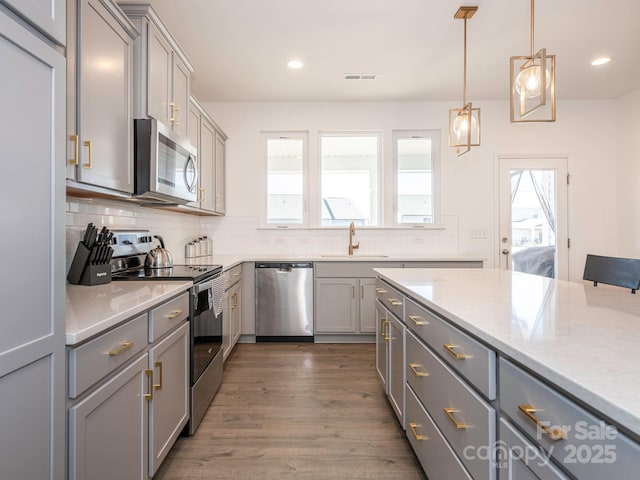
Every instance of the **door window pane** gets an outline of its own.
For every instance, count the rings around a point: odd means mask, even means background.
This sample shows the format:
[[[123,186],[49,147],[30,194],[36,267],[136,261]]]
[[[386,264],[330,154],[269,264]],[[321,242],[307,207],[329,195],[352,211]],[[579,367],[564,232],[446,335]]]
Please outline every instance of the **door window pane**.
[[[417,224],[434,223],[435,210],[434,205],[435,176],[434,167],[434,139],[427,135],[409,135],[395,134],[396,170],[397,179],[396,188],[396,224]]]
[[[357,225],[377,226],[379,214],[379,198],[378,175],[381,139],[379,134],[360,134],[342,135],[322,134],[321,139],[321,166],[322,226],[344,226],[353,222]]]
[[[267,138],[267,224],[302,224],[304,220],[304,157],[305,151],[304,138]]]

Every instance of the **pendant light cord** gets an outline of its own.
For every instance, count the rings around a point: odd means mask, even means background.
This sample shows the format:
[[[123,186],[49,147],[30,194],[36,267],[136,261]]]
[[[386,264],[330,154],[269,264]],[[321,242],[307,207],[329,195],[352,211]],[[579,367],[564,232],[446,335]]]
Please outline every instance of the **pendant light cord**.
[[[463,77],[463,109],[466,105],[466,94],[467,72],[467,17],[465,14],[464,21],[464,54]]]
[[[534,1],[536,0],[531,0],[531,5],[530,32],[531,54],[531,58],[535,57],[534,56]]]

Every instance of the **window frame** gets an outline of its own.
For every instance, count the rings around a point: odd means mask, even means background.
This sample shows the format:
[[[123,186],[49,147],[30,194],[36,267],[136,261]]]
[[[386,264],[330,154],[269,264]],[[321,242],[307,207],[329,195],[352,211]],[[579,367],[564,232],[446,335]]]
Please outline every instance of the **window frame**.
[[[308,228],[310,225],[309,212],[309,199],[310,191],[309,186],[310,182],[309,175],[309,130],[289,130],[287,131],[260,131],[262,155],[261,172],[262,199],[261,218],[260,222],[262,228]],[[272,223],[268,222],[268,183],[269,179],[268,160],[268,141],[272,139],[297,139],[302,141],[303,150],[302,169],[302,223]]]
[[[399,228],[405,227],[412,228],[418,227],[427,228],[438,227],[441,223],[441,166],[441,131],[433,129],[416,129],[414,130],[392,130],[392,146],[393,156],[392,163],[393,173],[392,177],[391,222],[389,226]],[[413,222],[398,222],[399,201],[398,196],[399,167],[398,150],[398,139],[430,138],[432,147],[431,157],[432,165],[432,196],[433,220],[431,223]]]
[[[322,229],[344,229],[344,226],[331,226],[322,224],[322,207],[323,203],[322,194],[322,178],[323,174],[322,165],[322,137],[376,137],[377,150],[376,169],[376,178],[377,194],[375,202],[376,215],[375,219],[376,225],[366,225],[358,226],[358,228],[385,228],[384,221],[383,208],[385,204],[384,198],[383,171],[384,158],[383,143],[383,138],[384,132],[380,130],[362,130],[346,131],[322,130],[317,133],[317,165],[316,198],[313,198],[313,226]]]

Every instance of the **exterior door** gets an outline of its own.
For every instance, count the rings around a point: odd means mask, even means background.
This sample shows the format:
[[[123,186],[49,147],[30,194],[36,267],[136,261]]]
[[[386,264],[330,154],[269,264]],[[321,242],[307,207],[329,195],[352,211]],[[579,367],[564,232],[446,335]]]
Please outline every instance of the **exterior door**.
[[[567,196],[568,173],[566,157],[543,158],[529,157],[525,158],[501,157],[498,159],[499,211],[498,264],[500,268],[561,279],[568,279],[568,259]]]

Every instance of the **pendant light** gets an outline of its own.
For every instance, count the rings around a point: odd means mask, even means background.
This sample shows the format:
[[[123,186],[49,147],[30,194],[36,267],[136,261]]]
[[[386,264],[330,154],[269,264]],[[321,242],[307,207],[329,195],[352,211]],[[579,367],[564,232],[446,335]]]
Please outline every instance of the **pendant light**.
[[[530,56],[512,56],[510,60],[510,106],[512,123],[523,122],[554,122],[556,117],[555,80],[555,55],[547,55],[545,47],[534,54],[534,0],[531,1],[530,27]]]
[[[466,101],[467,41],[467,20],[473,16],[479,7],[476,6],[461,6],[453,17],[456,19],[464,19],[464,59],[463,82],[463,95],[462,108],[449,109],[449,146],[456,147],[456,155],[459,156],[469,151],[471,147],[480,145],[480,108],[472,108],[472,103]]]

